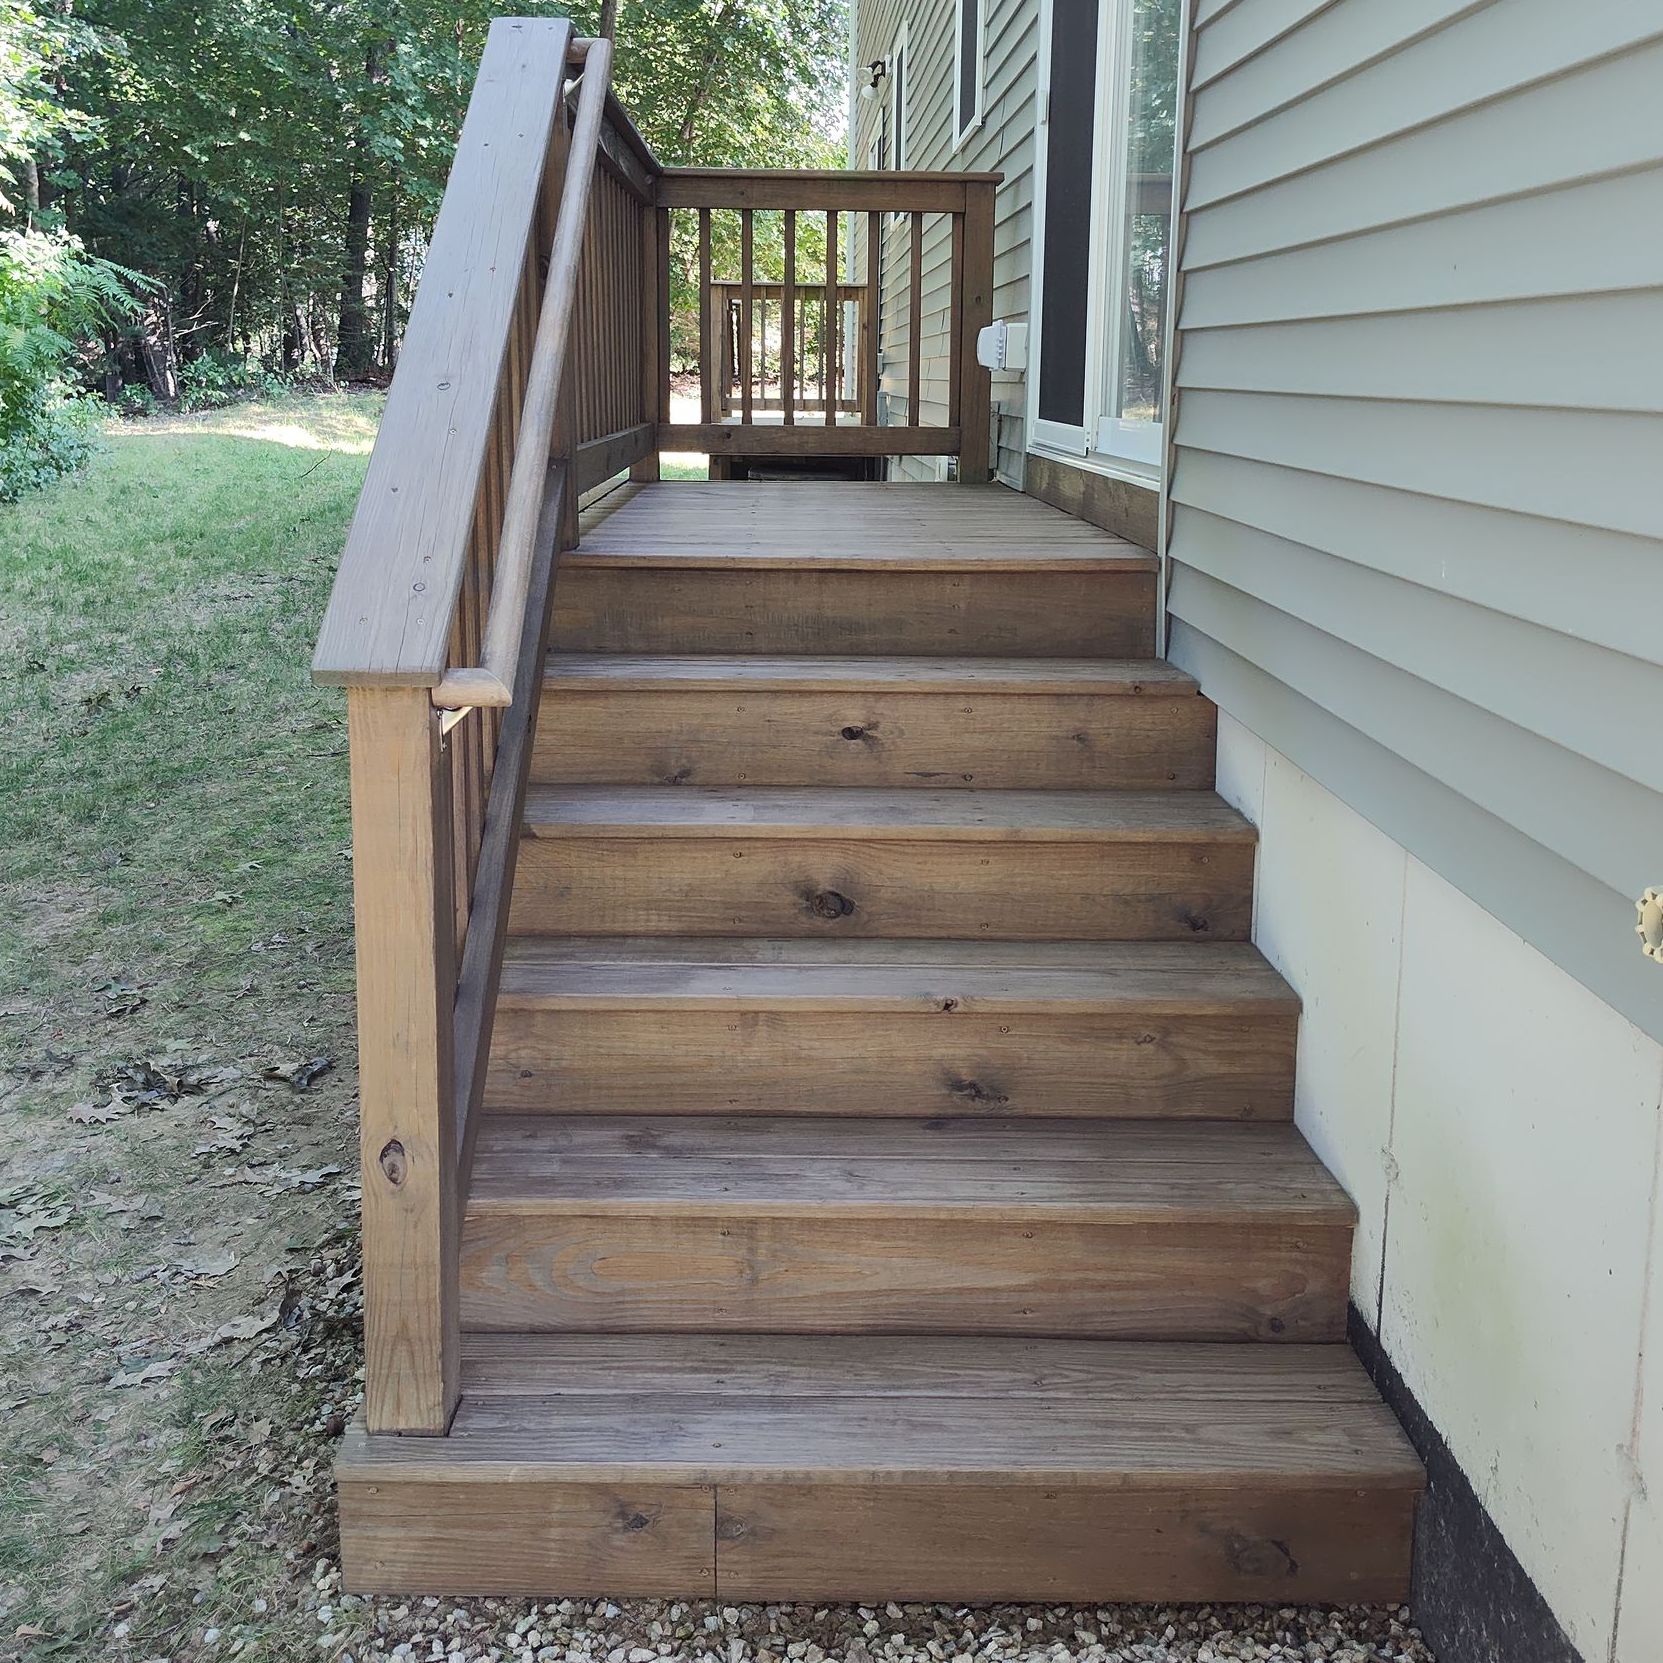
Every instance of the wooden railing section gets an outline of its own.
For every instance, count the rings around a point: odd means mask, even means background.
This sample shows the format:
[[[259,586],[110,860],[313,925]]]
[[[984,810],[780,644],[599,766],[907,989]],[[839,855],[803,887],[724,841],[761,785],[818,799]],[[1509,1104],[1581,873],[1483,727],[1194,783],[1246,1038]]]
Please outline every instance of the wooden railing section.
[[[862,378],[870,366],[864,354],[850,362],[849,345],[866,338],[868,291],[864,285],[840,283],[835,294],[844,316],[855,313],[854,330],[827,328],[825,289],[791,285],[790,294],[784,281],[756,280],[750,285],[748,304],[745,284],[732,278],[711,281],[709,309],[715,338],[702,355],[701,372],[715,377],[715,419],[726,420],[744,409],[746,385],[750,386],[752,410],[782,413],[782,426],[824,412],[829,391],[840,412],[859,413],[867,406]],[[853,395],[843,390],[853,381]]]
[[[577,543],[579,493],[628,470],[650,480],[666,448],[755,455],[777,450],[873,455],[962,451],[961,478],[987,478],[988,377],[974,366],[975,333],[987,319],[991,289],[992,183],[975,176],[664,171],[609,91],[610,43],[575,39],[564,18],[493,21],[388,400],[314,656],[314,679],[347,688],[357,952],[367,1423],[370,1432],[444,1433],[459,1398],[459,1230],[500,977],[558,554]],[[877,424],[877,329],[862,331],[861,424],[809,427],[788,399],[779,426],[670,422],[673,210],[778,208],[826,214],[831,251],[821,287],[834,325],[846,286],[834,282],[839,213],[867,214],[869,234],[887,213],[912,215],[911,426]],[[951,423],[917,424],[922,216],[950,216],[954,275],[948,336]],[[865,317],[878,318],[875,263],[860,286]],[[708,309],[711,284],[706,236],[699,291]]]
[[[701,410],[699,422],[660,427],[660,448],[728,456],[832,456],[957,455],[961,481],[978,482],[989,478],[990,381],[975,359],[977,335],[991,320],[995,175],[909,172],[828,172],[676,168],[664,170],[657,195],[661,208],[697,213]],[[856,361],[854,422],[821,390],[816,413],[792,395],[770,400],[758,377],[757,310],[774,302],[780,319],[780,360],[796,360],[801,297],[816,290],[827,340],[822,349],[832,367],[851,354]],[[928,221],[937,215],[948,221],[948,308],[929,357],[946,360],[948,378],[945,423],[922,421],[922,375],[927,329],[923,279]],[[899,255],[906,261],[904,337],[907,343],[906,422],[882,422],[879,399],[885,292],[899,286],[884,264]],[[756,215],[776,210],[783,219],[783,280],[760,281],[755,270]],[[736,281],[712,271],[712,214],[736,211],[740,222],[740,272]],[[820,276],[798,281],[798,225],[808,215],[823,217],[825,249]],[[855,240],[857,225],[863,270],[854,284],[840,279],[840,239]],[[855,339],[849,340],[842,301],[852,291],[857,298]],[[730,333],[738,363],[727,363],[722,344]],[[906,234],[894,234],[897,216]]]

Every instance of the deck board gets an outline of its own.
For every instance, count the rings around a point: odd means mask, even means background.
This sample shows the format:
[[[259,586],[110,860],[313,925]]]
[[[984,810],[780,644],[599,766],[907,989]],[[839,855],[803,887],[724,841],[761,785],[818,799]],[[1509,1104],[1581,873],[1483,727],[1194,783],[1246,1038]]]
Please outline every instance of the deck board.
[[[583,515],[578,548],[562,557],[562,567],[715,565],[751,569],[819,567],[847,570],[1019,571],[1154,571],[1157,563],[1147,550],[1004,486],[802,482],[668,482],[619,489],[591,506]]]

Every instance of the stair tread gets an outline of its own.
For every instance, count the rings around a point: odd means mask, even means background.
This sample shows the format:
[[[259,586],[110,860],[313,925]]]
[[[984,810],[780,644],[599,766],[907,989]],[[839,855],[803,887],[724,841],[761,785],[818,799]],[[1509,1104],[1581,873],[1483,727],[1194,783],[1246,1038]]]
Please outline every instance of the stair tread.
[[[1257,836],[1253,825],[1215,793],[1204,791],[1087,791],[804,788],[533,786],[526,795],[526,830],[538,837],[581,836],[829,836],[892,841],[907,840],[1250,842]]]
[[[1328,1345],[1272,1347],[1122,1341],[792,1336],[548,1336],[468,1335],[464,1346],[461,1407],[447,1439],[348,1437],[341,1464],[359,1477],[478,1475],[509,1465],[517,1476],[627,1483],[862,1482],[1095,1484],[1154,1488],[1173,1483],[1295,1489],[1366,1484],[1393,1489],[1420,1489],[1422,1471],[1402,1432],[1348,1349]]]
[[[544,689],[570,691],[791,691],[1043,694],[1180,697],[1198,695],[1195,678],[1160,659],[1007,659],[982,657],[711,655],[681,656],[611,653],[550,652],[546,664]]]
[[[712,1116],[486,1115],[479,1128],[468,1207],[470,1216],[549,1212],[716,1214],[753,1217],[800,1217],[805,1208],[844,1216],[1108,1222],[1244,1222],[1265,1214],[1319,1226],[1351,1226],[1355,1206],[1293,1127],[1279,1124],[974,1117],[918,1120],[780,1115]]]
[[[1131,1011],[1150,1016],[1297,1012],[1299,999],[1255,947],[1245,943],[1028,943],[686,938],[568,938],[531,936],[509,943],[502,974],[499,1009],[689,1009],[908,1010],[970,1014],[1064,1008],[1073,1014]]]
[[[948,503],[940,486],[905,484],[791,485],[789,494],[680,481],[672,486],[616,493],[585,515],[579,547],[562,555],[561,568],[617,566],[735,569],[910,570],[946,571],[1041,570],[1155,571],[1157,563],[1151,552],[1022,494],[997,485],[958,487]]]

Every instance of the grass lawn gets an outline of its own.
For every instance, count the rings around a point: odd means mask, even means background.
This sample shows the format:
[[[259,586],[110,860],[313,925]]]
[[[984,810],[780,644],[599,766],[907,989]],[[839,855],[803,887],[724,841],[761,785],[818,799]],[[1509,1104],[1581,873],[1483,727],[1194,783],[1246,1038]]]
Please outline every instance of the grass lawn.
[[[308,684],[310,647],[373,436],[379,400],[339,395],[117,426],[85,475],[0,511],[0,958],[0,1622],[0,1656],[188,1657],[248,1629],[250,1657],[316,1655],[318,1624],[292,1594],[327,1544],[327,1440],[351,1405],[353,1176],[349,824],[341,699]]]

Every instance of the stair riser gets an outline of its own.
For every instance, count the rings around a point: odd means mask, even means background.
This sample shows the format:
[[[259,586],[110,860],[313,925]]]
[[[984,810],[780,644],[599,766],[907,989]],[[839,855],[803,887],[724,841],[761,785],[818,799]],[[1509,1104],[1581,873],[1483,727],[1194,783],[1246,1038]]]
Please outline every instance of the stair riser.
[[[1226,1017],[920,1013],[891,1011],[509,1010],[497,1014],[486,1100],[493,1108],[542,1113],[730,1113],[928,1116],[973,1114],[1114,1116],[1282,1120],[1291,1117],[1296,1017],[1280,1013]]]
[[[591,568],[563,568],[556,579],[552,645],[558,650],[599,652],[980,655],[1002,657],[1146,657],[1154,652],[1156,589],[1152,572],[703,570]]]
[[[515,933],[1014,940],[1246,940],[1250,929],[1254,847],[1248,842],[907,840],[770,837],[630,838],[565,836],[527,839],[520,853],[510,926]]]
[[[349,1592],[469,1595],[683,1597],[767,1601],[836,1600],[1318,1603],[1393,1602],[1406,1599],[1414,1492],[1366,1487],[1304,1488],[1236,1481],[1207,1489],[968,1483],[927,1486],[882,1484],[618,1486],[518,1479],[478,1482],[342,1481],[340,1497],[344,1583]]]
[[[852,1218],[822,1213],[760,1218],[721,1212],[715,1195],[711,1210],[692,1213],[473,1210],[467,1222],[460,1259],[465,1327],[506,1331],[988,1334],[1143,1339],[1338,1341],[1345,1336],[1351,1227],[1266,1215],[1247,1223],[1213,1223],[1180,1214],[1154,1221],[1051,1222],[1036,1215],[1015,1224],[887,1210]]]
[[[849,693],[574,692],[563,688],[545,696],[532,768],[539,783],[568,784],[1088,789],[1209,788],[1213,785],[1216,707],[1198,697]]]

